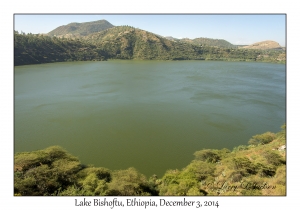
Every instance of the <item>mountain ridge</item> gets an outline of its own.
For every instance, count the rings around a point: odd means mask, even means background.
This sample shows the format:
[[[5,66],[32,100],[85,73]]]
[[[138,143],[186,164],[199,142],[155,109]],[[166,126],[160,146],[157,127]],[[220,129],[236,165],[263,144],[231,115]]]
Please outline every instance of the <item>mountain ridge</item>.
[[[91,34],[103,31],[110,28],[117,27],[112,24],[108,21],[104,19],[100,20],[80,23],[76,22],[68,23],[70,24],[60,26],[47,33],[47,35],[52,36],[70,38],[77,38],[87,36]],[[257,49],[276,49],[283,48],[276,42],[271,40],[267,40],[258,42],[248,45],[241,46],[232,44],[226,40],[222,39],[217,39],[202,37],[198,37],[193,39],[187,38],[177,38],[170,36],[160,36],[172,41],[181,42],[186,42],[191,44],[217,47],[226,48],[234,48]],[[270,44],[267,46],[268,41]]]
[[[183,39],[178,39],[171,37],[166,37],[144,30],[130,26],[114,26],[105,20],[82,23],[71,23],[65,26],[61,26],[53,30],[46,35],[39,35],[19,33],[15,31],[14,39],[15,59],[15,65],[56,62],[61,61],[92,60],[123,59],[150,60],[209,60],[232,61],[252,61],[275,62],[284,63],[286,59],[285,50],[281,48],[268,48],[264,50],[258,49],[250,49],[242,47],[237,47],[226,41],[221,39],[197,38],[192,40],[187,38]]]
[[[75,22],[69,23],[70,24],[60,26],[47,33],[47,35],[51,36],[64,37],[79,37],[88,35],[92,33],[99,32],[106,29],[114,27],[111,23],[104,19],[100,20],[80,23]]]
[[[191,43],[197,45],[204,46],[202,45],[207,46],[217,47],[226,48],[237,48],[236,46],[227,41],[223,39],[218,39],[206,38],[201,37],[193,39],[184,38],[186,39],[182,39],[179,41],[183,41]]]

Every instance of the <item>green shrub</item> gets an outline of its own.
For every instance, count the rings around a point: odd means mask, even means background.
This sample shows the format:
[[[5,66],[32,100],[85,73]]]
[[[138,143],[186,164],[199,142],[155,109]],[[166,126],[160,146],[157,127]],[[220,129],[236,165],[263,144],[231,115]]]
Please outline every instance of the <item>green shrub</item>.
[[[276,138],[276,134],[269,132],[264,133],[259,135],[251,136],[253,137],[249,140],[248,144],[253,145],[263,144],[267,144],[274,140]]]
[[[255,174],[257,173],[257,169],[255,165],[247,158],[246,157],[242,158],[238,157],[240,158],[233,158],[233,162],[235,170],[237,170],[241,175],[246,176],[250,174]]]
[[[135,169],[131,167],[125,170],[121,170],[115,171],[112,174],[112,181],[106,185],[108,186],[107,195],[118,196],[131,196],[146,195],[150,195],[148,183],[146,177]]]
[[[106,195],[106,190],[108,189],[107,184],[105,180],[100,180],[96,174],[95,173],[91,173],[81,182],[82,186],[82,188],[86,193],[86,194],[95,196],[102,195]]]
[[[195,159],[197,160],[204,161],[212,163],[216,163],[217,162],[221,159],[219,155],[215,152],[213,150],[207,149],[203,149],[205,150],[201,150],[194,153]]]
[[[82,179],[83,179],[90,174],[95,174],[99,180],[105,180],[106,182],[110,182],[112,178],[111,175],[111,171],[109,169],[102,167],[95,167],[91,166],[93,167],[88,167],[78,172],[78,177]]]
[[[233,148],[233,152],[243,151],[244,150],[248,150],[249,149],[248,146],[244,145],[238,145],[240,146],[236,147]]]
[[[258,169],[258,172],[261,177],[273,177],[276,173],[276,168],[273,166],[267,166],[260,163],[257,163],[256,165]]]
[[[14,179],[14,192],[15,194],[19,194],[23,196],[38,195],[39,195],[39,191],[38,193],[36,185],[36,179],[35,181],[34,177],[24,177],[23,179],[17,178]]]
[[[45,149],[31,152],[19,153],[15,155],[15,193],[19,193],[22,195],[55,195],[58,191],[66,189],[70,185],[76,183],[77,179],[77,172],[81,170],[82,166],[76,157],[69,154],[64,150],[60,147],[54,146]]]
[[[282,157],[282,156],[275,152],[271,151],[268,151],[263,154],[263,155],[269,164],[271,164],[275,166],[279,166],[280,165],[285,164],[285,160]]]
[[[42,151],[44,152],[48,155],[51,161],[62,159],[66,159],[72,161],[80,161],[74,156],[73,156],[70,154],[65,150],[62,147],[58,146],[53,146],[49,147]]]
[[[33,152],[29,152],[17,153],[14,158],[15,169],[16,167],[18,171],[19,170],[25,171],[30,169],[41,165],[42,164],[49,164],[50,162],[49,156],[43,151],[35,151]]]
[[[206,179],[209,176],[213,176],[215,169],[215,165],[214,165],[210,163],[197,160],[193,160],[186,168],[184,168],[182,173],[185,174],[190,174],[191,176],[191,177],[195,178],[199,181]]]

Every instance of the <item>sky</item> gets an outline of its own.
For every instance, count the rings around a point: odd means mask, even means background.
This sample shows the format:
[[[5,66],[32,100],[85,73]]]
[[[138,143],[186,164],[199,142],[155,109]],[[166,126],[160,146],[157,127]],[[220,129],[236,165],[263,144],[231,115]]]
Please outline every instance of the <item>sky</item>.
[[[172,14],[174,15],[166,14],[135,14],[131,15],[125,14],[112,14],[108,15],[96,14],[76,14],[72,15],[68,14],[17,14],[14,15],[14,29],[20,32],[31,33],[35,34],[40,33],[47,33],[56,28],[62,25],[66,25],[72,22],[76,22],[80,23],[104,19],[115,26],[126,25],[132,26],[141,29],[164,36],[171,36],[175,38],[188,38],[192,39],[202,37],[217,39],[223,39],[235,45],[247,45],[262,41],[270,40],[278,42],[282,46],[286,46],[286,15],[282,13],[274,14],[230,14],[232,15],[224,14]]]

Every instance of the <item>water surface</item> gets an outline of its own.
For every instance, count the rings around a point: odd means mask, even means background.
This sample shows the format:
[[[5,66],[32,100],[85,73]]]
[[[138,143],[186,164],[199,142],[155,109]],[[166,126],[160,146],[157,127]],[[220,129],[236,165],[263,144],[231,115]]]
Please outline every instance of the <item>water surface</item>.
[[[204,148],[232,148],[241,144],[247,144],[251,136],[268,131],[277,132],[285,121],[285,65],[280,64],[245,62],[189,61],[172,62],[168,61],[108,61],[106,62],[73,62],[20,66],[16,67],[14,72],[15,100],[14,130],[15,152],[43,149],[53,145],[60,145],[80,159],[82,163],[105,167],[112,169],[125,169],[132,166],[148,176],[155,174],[160,176],[168,169],[180,169],[188,164],[193,158],[193,153]]]

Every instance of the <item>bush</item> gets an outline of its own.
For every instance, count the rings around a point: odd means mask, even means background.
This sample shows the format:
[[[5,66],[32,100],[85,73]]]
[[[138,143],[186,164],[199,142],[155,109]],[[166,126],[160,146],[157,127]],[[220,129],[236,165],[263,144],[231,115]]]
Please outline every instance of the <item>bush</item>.
[[[146,195],[150,195],[148,183],[146,177],[135,169],[131,167],[126,170],[122,170],[114,171],[112,174],[112,181],[106,185],[108,185],[107,195],[116,196],[133,196]]]
[[[109,169],[102,167],[89,167],[85,168],[78,173],[78,177],[83,179],[90,174],[95,174],[99,180],[105,180],[106,182],[110,182],[112,178],[111,175],[111,171]]]
[[[74,186],[70,186],[66,189],[62,191],[59,191],[57,194],[57,196],[88,196],[90,195],[91,196],[95,194],[86,191],[73,185]]]
[[[66,159],[72,161],[79,161],[78,158],[75,157],[70,154],[65,150],[62,147],[58,146],[53,146],[49,147],[42,151],[45,152],[47,154],[51,161],[53,161],[61,159]]]
[[[244,150],[248,150],[249,149],[248,146],[244,145],[238,145],[240,146],[236,147],[233,148],[233,152],[243,151]]]
[[[248,158],[244,157],[245,158],[233,158],[233,162],[235,170],[237,170],[241,175],[246,176],[250,174],[255,174],[257,173],[257,169],[256,167]]]
[[[190,174],[190,176],[195,178],[199,181],[203,180],[210,176],[213,176],[215,170],[215,166],[212,164],[207,162],[199,161],[195,160],[184,169],[182,173],[185,174]]]
[[[264,133],[259,135],[251,136],[253,137],[249,140],[248,144],[253,145],[263,144],[267,144],[274,140],[276,138],[276,134],[269,132]]]
[[[200,184],[196,178],[194,173],[189,170],[185,170],[181,171],[177,170],[170,170],[168,171],[167,171],[162,179],[162,184],[158,185],[159,191],[159,195],[166,196],[179,196],[194,195],[198,195],[203,194],[199,191],[200,187]]]
[[[272,151],[267,151],[267,152],[263,154],[263,155],[269,164],[271,164],[275,166],[279,166],[280,165],[285,164],[285,160],[284,160],[281,158],[283,157],[278,154]]]
[[[216,163],[217,162],[221,159],[219,155],[215,152],[214,151],[209,149],[204,149],[206,150],[201,150],[194,153],[196,161],[197,160],[204,161],[212,163]]]
[[[272,166],[266,166],[260,163],[256,164],[256,165],[258,169],[258,172],[261,177],[273,177],[276,173],[276,168]]]
[[[44,152],[42,151],[36,151],[34,152],[29,152],[17,153],[14,158],[15,169],[19,171],[26,171],[30,169],[41,165],[42,164],[49,164],[50,162],[49,156]]]
[[[76,173],[83,168],[77,158],[69,154],[64,150],[58,146],[54,146],[45,149],[31,152],[19,153],[15,155],[15,174],[14,187],[15,193],[18,193],[22,195],[53,195],[62,190],[66,189],[70,185],[76,183],[77,178]]]
[[[96,174],[94,173],[90,173],[82,182],[82,187],[86,194],[93,195],[97,195],[95,196],[102,195],[106,195],[107,185],[105,181],[106,180],[99,180]]]

